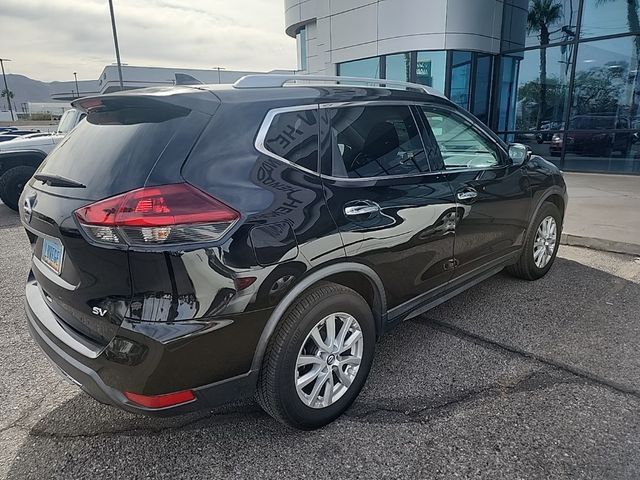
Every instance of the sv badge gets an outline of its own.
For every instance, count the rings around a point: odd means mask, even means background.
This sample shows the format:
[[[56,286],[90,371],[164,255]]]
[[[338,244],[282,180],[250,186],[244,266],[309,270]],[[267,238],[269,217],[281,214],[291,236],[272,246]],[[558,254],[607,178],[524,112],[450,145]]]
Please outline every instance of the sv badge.
[[[107,309],[103,309],[99,307],[93,307],[92,309],[92,313],[101,317],[104,317],[108,312],[108,310]]]

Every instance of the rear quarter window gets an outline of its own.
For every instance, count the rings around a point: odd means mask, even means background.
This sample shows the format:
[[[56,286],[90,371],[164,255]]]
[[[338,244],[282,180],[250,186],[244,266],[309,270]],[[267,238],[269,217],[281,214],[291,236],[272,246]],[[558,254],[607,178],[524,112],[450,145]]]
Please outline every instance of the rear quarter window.
[[[318,169],[318,112],[314,109],[278,113],[274,116],[269,126],[264,139],[264,147],[269,153],[316,173]]]

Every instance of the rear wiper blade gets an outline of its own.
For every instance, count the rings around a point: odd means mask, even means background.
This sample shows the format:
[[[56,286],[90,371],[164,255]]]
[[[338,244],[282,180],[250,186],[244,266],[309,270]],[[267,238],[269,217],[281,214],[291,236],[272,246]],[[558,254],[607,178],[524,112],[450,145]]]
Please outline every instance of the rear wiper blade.
[[[33,177],[49,186],[58,187],[81,188],[86,188],[86,186],[79,182],[56,175],[42,174],[37,174]]]

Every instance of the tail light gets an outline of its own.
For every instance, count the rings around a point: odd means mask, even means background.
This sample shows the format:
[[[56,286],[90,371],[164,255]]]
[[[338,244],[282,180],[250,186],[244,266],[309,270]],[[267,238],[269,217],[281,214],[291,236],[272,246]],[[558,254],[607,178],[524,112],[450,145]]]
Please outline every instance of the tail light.
[[[86,206],[74,211],[75,215],[84,231],[95,241],[106,244],[139,246],[146,245],[169,245],[212,241],[220,239],[240,217],[239,213],[223,203],[190,185],[183,183],[136,189]]]

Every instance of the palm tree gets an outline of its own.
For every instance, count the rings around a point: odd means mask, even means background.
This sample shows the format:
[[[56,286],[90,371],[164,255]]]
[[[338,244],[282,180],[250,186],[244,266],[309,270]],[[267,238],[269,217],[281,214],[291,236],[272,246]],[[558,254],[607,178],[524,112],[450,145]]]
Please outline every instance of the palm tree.
[[[538,32],[540,41],[540,76],[538,112],[537,121],[537,128],[540,130],[546,108],[546,85],[547,79],[546,56],[546,47],[550,42],[550,32],[549,27],[558,21],[562,18],[562,5],[552,0],[531,0],[527,19],[528,33]]]
[[[14,93],[11,91],[5,88],[0,94],[0,97],[5,98],[6,98],[8,103],[14,98]],[[9,109],[11,106],[12,105],[9,105]]]
[[[635,33],[640,31],[640,18],[638,12],[638,0],[627,0],[627,19],[630,31]],[[596,0],[596,5],[603,5],[618,0]],[[638,39],[636,39],[636,44],[637,46],[640,42]]]

